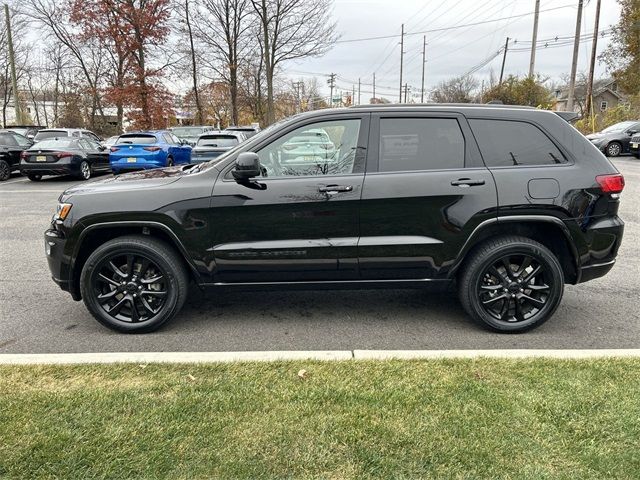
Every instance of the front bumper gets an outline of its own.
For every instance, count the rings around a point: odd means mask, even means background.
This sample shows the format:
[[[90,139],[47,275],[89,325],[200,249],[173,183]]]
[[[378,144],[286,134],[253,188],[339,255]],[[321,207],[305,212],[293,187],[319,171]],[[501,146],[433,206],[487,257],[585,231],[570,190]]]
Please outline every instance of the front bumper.
[[[46,230],[44,236],[46,257],[53,281],[64,291],[70,292],[74,300],[80,300],[80,293],[73,285],[71,279],[70,259],[65,252],[65,248],[66,240],[62,234],[53,228]]]
[[[630,144],[630,152],[631,154],[636,156],[636,157],[640,158],[640,138],[638,139],[632,139],[631,143]],[[633,146],[635,143],[636,147]]]

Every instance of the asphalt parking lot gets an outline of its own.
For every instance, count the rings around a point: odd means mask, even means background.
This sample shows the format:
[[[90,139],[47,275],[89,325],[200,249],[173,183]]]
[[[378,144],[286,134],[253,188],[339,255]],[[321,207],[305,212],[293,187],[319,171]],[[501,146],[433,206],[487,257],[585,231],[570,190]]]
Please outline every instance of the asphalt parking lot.
[[[181,314],[162,331],[146,335],[124,335],[109,331],[95,321],[80,302],[75,302],[51,281],[44,252],[43,235],[55,207],[58,194],[78,180],[50,177],[37,184],[18,176],[0,184],[0,353],[112,352],[117,351],[249,351],[274,350],[423,349],[576,348],[639,348],[640,342],[640,161],[630,157],[613,160],[626,179],[620,214],[626,224],[625,236],[615,268],[605,277],[577,286],[567,286],[563,302],[554,317],[537,330],[521,335],[499,335],[482,330],[466,318],[454,294],[432,294],[417,290],[333,291],[224,293],[207,296],[194,290]]]

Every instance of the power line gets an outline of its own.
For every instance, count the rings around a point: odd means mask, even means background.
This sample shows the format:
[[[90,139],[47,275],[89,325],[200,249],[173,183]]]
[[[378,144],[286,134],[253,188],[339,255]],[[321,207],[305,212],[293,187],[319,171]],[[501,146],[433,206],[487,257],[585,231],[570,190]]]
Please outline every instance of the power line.
[[[473,26],[499,22],[499,21],[525,17],[534,14],[535,12],[526,13],[488,20],[477,22],[461,25],[426,30],[407,33],[406,31],[403,36],[408,36],[440,32],[458,29]],[[336,41],[335,44],[359,42],[401,37],[395,33],[394,35],[390,35],[353,39],[348,39]],[[566,8],[571,8],[571,5],[563,5],[565,6],[554,7],[542,10],[540,12],[544,12],[553,11]]]

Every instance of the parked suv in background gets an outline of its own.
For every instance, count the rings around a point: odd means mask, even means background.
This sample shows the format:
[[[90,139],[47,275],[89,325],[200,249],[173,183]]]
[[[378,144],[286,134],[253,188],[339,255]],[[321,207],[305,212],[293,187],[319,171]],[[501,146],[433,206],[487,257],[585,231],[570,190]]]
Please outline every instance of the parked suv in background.
[[[250,138],[255,135],[261,131],[258,126],[229,126],[224,130],[231,132],[240,132],[244,134],[246,138]]]
[[[178,138],[169,131],[145,131],[122,134],[110,149],[109,159],[112,171],[116,174],[129,171],[150,169],[190,163],[192,148]]]
[[[8,180],[11,176],[11,172],[19,169],[20,157],[23,151],[29,148],[33,143],[33,141],[11,130],[0,130],[0,181]]]
[[[640,133],[635,133],[632,137],[630,141],[630,150],[629,148],[630,153],[640,159]]]
[[[618,123],[594,134],[586,136],[597,148],[610,157],[615,157],[630,152],[630,143],[632,136],[640,131],[640,120],[636,121],[627,121]]]
[[[68,137],[77,138],[88,138],[99,143],[101,142],[101,139],[94,133],[88,130],[83,129],[63,128],[54,128],[50,129],[42,129],[37,132],[33,139],[35,143],[45,139],[51,139]]]
[[[45,234],[46,252],[53,279],[76,300],[83,299],[89,311],[103,325],[124,332],[152,332],[175,316],[183,305],[190,280],[202,287],[247,288],[389,288],[457,285],[462,304],[471,318],[497,332],[521,332],[540,325],[553,315],[560,302],[565,283],[578,284],[604,275],[613,267],[624,227],[617,213],[624,180],[610,161],[576,130],[552,112],[521,107],[457,105],[371,106],[308,112],[276,124],[216,160],[198,165],[130,174],[68,189],[60,198],[57,213]],[[290,140],[322,130],[333,145],[331,158],[321,154],[299,162],[284,161]]]
[[[196,144],[198,138],[202,135],[209,132],[213,132],[218,131],[212,126],[182,126],[180,127],[174,127],[170,130],[176,137],[190,145],[193,146]]]

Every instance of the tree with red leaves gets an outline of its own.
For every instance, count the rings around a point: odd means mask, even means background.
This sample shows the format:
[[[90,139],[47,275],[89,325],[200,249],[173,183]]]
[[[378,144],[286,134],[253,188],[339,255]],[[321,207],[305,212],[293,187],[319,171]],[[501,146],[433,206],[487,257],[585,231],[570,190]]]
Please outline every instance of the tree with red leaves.
[[[149,50],[163,44],[169,35],[170,0],[71,0],[71,20],[80,27],[83,36],[87,38],[96,38],[108,45],[112,55],[113,77],[106,96],[118,107],[118,114],[121,120],[124,105],[132,105],[135,109],[129,116],[135,128],[148,129],[164,127],[171,106],[170,95],[161,82],[162,72],[161,68],[150,66],[147,60]]]

